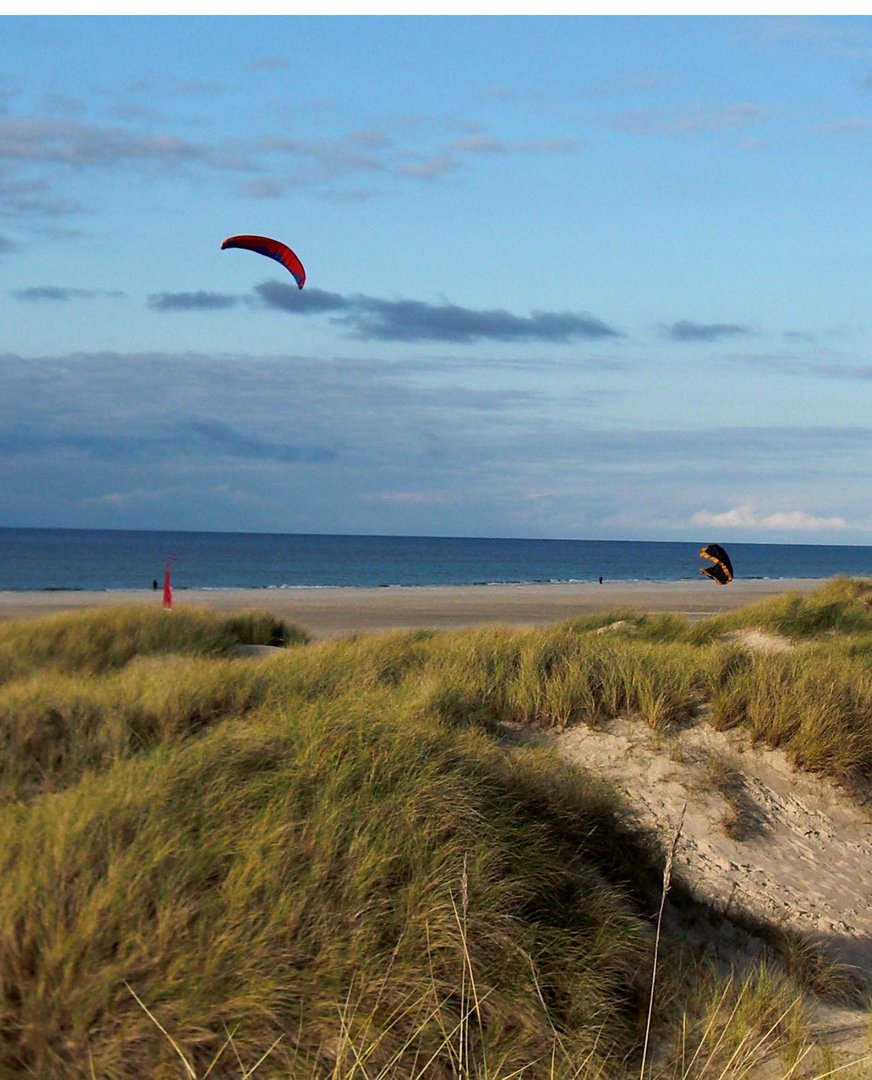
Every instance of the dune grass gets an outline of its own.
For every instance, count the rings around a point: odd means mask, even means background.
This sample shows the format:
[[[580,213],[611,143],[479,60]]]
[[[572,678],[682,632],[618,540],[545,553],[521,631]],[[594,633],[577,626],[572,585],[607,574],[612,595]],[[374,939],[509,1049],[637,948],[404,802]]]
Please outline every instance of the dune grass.
[[[785,750],[797,766],[849,782],[869,775],[872,759],[872,669],[867,662],[823,647],[809,647],[786,654],[760,654],[749,657],[712,690],[712,721],[722,729],[742,724],[754,738]]]
[[[872,583],[837,579],[815,592],[769,599],[738,612],[692,625],[674,616],[647,617],[616,611],[536,630],[487,629],[457,633],[420,632],[345,639],[301,651],[285,670],[286,687],[307,697],[385,686],[416,702],[421,712],[455,726],[478,725],[490,730],[505,722],[561,728],[576,723],[596,724],[629,713],[665,732],[691,719],[703,704],[710,707],[712,720],[720,729],[743,725],[755,739],[783,749],[798,767],[820,772],[842,782],[853,783],[872,773],[872,671],[865,643],[872,638]],[[786,653],[753,652],[729,639],[730,631],[752,628],[788,636],[795,646]]]
[[[169,1049],[124,989],[124,980],[187,1048],[193,1068],[202,1068],[231,1028],[242,1059],[249,1060],[283,1034],[272,1060],[303,1076],[330,1070],[337,1052],[339,1007],[350,1045],[367,1048],[375,1069],[397,1054],[439,1056],[445,1030],[457,1029],[472,1006],[457,994],[467,964],[475,973],[477,1001],[469,1053],[501,1075],[548,1054],[555,1023],[574,1052],[600,1060],[631,1045],[639,974],[646,960],[646,927],[611,881],[608,801],[594,782],[564,782],[556,805],[542,778],[548,771],[532,750],[510,760],[479,732],[437,732],[392,715],[385,694],[216,725],[199,739],[155,751],[85,776],[75,788],[8,807],[0,831],[0,968],[3,972],[0,1019],[7,1066],[18,1060],[39,1076],[64,1076],[90,1054],[99,1074],[154,1075]]]
[[[507,751],[495,737],[505,723],[563,727],[631,713],[668,732],[710,702],[715,723],[747,726],[754,737],[782,746],[802,766],[845,778],[872,766],[869,665],[851,645],[871,634],[868,583],[837,582],[805,599],[766,603],[715,629],[618,613],[534,631],[415,632],[307,644],[303,631],[254,614],[228,621],[203,613],[119,609],[0,627],[0,1076],[195,1077],[336,1077],[625,1078],[640,1075],[663,854],[629,827],[619,800],[597,779],[533,745]],[[791,1077],[815,1058],[802,1033],[802,985],[773,966],[727,976],[671,944],[661,954],[647,1076],[739,1080],[773,1053]],[[776,627],[802,643],[788,654],[755,655],[720,639],[736,626]],[[289,644],[282,657],[264,662],[229,659],[234,642]]]
[[[251,612],[220,618],[205,609],[176,609],[171,612],[139,605],[119,605],[82,613],[63,614],[43,619],[3,623],[0,627],[0,682],[45,669],[88,675],[120,669],[134,657],[174,654],[205,656],[226,656],[233,644],[261,644],[288,645],[306,642],[308,634],[267,613]]]
[[[189,739],[217,721],[243,716],[265,698],[269,686],[262,670],[244,660],[210,661],[188,656],[149,657],[96,680],[54,671],[35,673],[0,686],[0,800],[33,798],[37,794],[60,790],[78,782],[87,771],[103,771],[156,745],[170,746]]]
[[[811,593],[788,593],[766,599],[738,611],[728,613],[696,624],[690,631],[691,640],[701,642],[708,641],[732,629],[751,626],[786,635],[797,640],[814,638],[823,635],[858,635],[864,638],[872,632],[872,579],[835,578]]]

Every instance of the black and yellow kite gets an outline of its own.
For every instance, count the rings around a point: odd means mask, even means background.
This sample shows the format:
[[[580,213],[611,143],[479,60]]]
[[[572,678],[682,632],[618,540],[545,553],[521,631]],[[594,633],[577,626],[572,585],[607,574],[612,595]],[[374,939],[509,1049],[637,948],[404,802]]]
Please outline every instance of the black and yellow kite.
[[[717,544],[707,544],[700,550],[699,555],[712,563],[712,567],[703,567],[698,571],[720,585],[729,584],[733,579],[733,570],[730,559],[724,548]]]

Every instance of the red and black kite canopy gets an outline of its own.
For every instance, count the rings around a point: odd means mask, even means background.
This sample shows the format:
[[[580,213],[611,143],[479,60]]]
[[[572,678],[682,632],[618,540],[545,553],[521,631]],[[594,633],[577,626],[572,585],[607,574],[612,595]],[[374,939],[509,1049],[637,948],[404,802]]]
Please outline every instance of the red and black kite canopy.
[[[292,275],[295,279],[299,288],[303,288],[306,278],[306,272],[301,262],[297,256],[286,244],[267,237],[255,235],[238,235],[227,238],[221,245],[222,250],[230,248],[239,248],[251,251],[274,259],[283,265]]]

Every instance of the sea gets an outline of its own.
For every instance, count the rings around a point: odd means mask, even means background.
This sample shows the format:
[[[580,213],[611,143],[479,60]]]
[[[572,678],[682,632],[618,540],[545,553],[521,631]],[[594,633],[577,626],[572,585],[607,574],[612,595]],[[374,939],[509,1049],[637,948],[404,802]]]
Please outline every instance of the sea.
[[[708,564],[697,555],[703,543],[722,542],[723,538],[703,537],[694,542],[343,535],[0,528],[0,591],[137,590],[163,584],[164,571],[169,559],[174,589],[389,587],[423,585],[474,585],[608,581],[668,582],[695,579],[699,568]],[[737,579],[829,578],[835,576],[872,577],[872,546],[723,543],[729,552]]]

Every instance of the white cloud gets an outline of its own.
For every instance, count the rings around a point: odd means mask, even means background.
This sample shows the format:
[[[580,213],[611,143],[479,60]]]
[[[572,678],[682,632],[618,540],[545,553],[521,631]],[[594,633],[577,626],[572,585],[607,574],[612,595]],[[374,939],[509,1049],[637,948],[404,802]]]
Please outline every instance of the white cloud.
[[[698,525],[727,528],[790,529],[810,532],[829,529],[846,530],[853,527],[841,516],[827,517],[817,516],[801,510],[777,511],[770,513],[761,513],[749,504],[744,504],[719,513],[703,510],[694,514],[691,520],[693,524]]]

